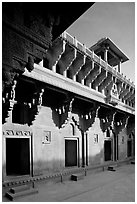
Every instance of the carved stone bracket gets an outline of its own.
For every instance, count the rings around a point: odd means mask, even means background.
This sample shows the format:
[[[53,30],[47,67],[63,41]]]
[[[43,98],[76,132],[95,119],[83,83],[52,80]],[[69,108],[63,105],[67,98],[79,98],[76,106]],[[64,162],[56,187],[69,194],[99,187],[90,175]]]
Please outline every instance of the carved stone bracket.
[[[71,119],[72,109],[72,105],[74,101],[74,98],[72,97],[69,98],[68,96],[66,101],[63,101],[65,102],[61,105],[63,106],[61,107],[57,110],[59,115],[60,115],[60,124],[61,122],[60,127],[64,127]]]
[[[76,126],[77,126],[80,131],[84,131],[83,130],[78,120],[77,121],[73,115],[72,120]]]
[[[38,115],[42,105],[42,98],[44,91],[44,89],[40,89],[36,94],[35,92],[34,99],[33,97],[32,101],[30,105],[31,111],[31,118],[32,116],[31,120],[31,124],[32,122],[32,121],[36,120],[36,116]]]
[[[79,121],[75,121],[76,124],[81,131],[84,132],[88,131],[89,128],[92,127],[93,123],[94,124],[96,116],[97,118],[98,116],[98,112],[100,108],[100,106],[95,106],[91,108],[90,107],[89,111],[84,114],[84,113],[80,115],[79,116]]]
[[[30,72],[34,69],[34,57],[32,56],[28,56],[28,61],[26,65],[27,70]]]
[[[3,118],[3,123],[6,122],[10,121],[9,120],[9,118],[11,123],[11,119],[10,116],[11,116],[14,105],[14,104],[18,103],[15,101],[15,90],[17,82],[18,81],[14,80],[12,86],[6,90],[5,88],[5,90],[2,97],[3,105],[3,116],[2,114]]]
[[[128,121],[130,117],[129,116],[126,118],[125,125],[125,129],[127,127],[128,123]]]
[[[100,119],[100,125],[103,132],[105,132],[109,127],[112,131],[114,128],[114,119],[116,112],[113,110],[100,109],[99,116],[98,116]]]
[[[127,133],[128,135],[132,133],[131,132],[135,131],[135,117],[133,116],[129,116],[126,122],[128,123],[126,123]]]
[[[109,115],[110,129],[113,130],[114,129],[115,119],[116,112],[113,112],[113,113]]]
[[[2,97],[3,103],[9,102],[9,100],[13,100],[14,102],[15,98],[15,90],[17,82],[18,81],[14,80],[12,85],[11,86],[11,87],[6,90],[5,91],[3,94],[3,99]]]
[[[3,94],[5,90],[5,89],[12,86],[13,82],[16,76],[17,78],[19,76],[19,73],[16,72],[18,71],[10,68],[9,69],[5,67],[4,67],[2,71],[2,86],[3,84],[2,89]]]
[[[112,128],[115,132],[115,133],[119,134],[120,132],[121,130],[122,132],[122,129],[127,127],[129,118],[129,116],[128,116],[124,114],[123,113],[120,117],[120,114],[117,118],[117,113],[118,115],[117,111],[114,116]]]
[[[8,87],[12,86],[14,80],[19,77],[19,75],[23,73],[25,71],[25,67],[27,68],[29,72],[33,70],[34,68],[34,60],[36,60],[36,57],[32,55],[28,54],[28,58],[25,62],[25,60],[15,56],[13,56],[12,61],[12,66],[10,66],[6,64],[3,63],[2,77],[3,85],[3,92],[5,88]]]
[[[3,106],[3,111],[2,115],[3,119],[3,123],[7,122],[11,123],[12,121],[12,111],[14,106],[17,102],[13,100],[9,100],[9,102],[5,103]]]

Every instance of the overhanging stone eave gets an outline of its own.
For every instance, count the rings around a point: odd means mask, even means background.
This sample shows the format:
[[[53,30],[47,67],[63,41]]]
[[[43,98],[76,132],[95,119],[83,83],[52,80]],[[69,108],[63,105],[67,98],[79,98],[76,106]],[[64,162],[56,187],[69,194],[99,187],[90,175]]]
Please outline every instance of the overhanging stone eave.
[[[119,109],[125,111],[123,112],[127,112],[131,114],[135,115],[135,108],[129,106],[121,102],[119,102]]]
[[[54,86],[62,89],[76,94],[89,99],[105,104],[107,103],[105,102],[106,96],[99,92],[86,86],[74,81],[71,79],[67,78],[48,69],[36,64],[34,64],[34,70],[30,72],[26,69],[23,75],[34,79],[40,81]],[[133,114],[133,110],[132,112],[129,107],[124,108],[124,106],[120,105],[119,107],[119,104],[116,108],[127,112]],[[113,107],[111,104],[107,104],[108,106]]]
[[[52,71],[39,65],[35,64],[34,66],[34,70],[30,72],[25,69],[25,71],[23,75],[40,81],[55,86],[64,90],[72,92],[90,99],[95,100],[100,102],[104,102],[105,98],[105,97],[103,94],[81,84],[72,80],[72,79],[67,78],[62,75],[55,73]]]

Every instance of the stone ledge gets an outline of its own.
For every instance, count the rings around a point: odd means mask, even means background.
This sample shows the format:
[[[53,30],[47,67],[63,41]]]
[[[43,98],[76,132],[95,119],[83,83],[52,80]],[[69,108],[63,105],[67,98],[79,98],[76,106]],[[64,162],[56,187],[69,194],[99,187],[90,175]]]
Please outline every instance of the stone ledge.
[[[116,166],[114,165],[120,166],[126,164],[131,164],[132,161],[134,161],[134,158],[127,158],[129,159],[119,161],[117,162],[107,162],[103,164],[99,164],[97,165],[84,167],[78,168],[65,169],[65,170],[61,172],[48,175],[43,175],[35,177],[31,177],[27,178],[28,179],[23,178],[19,180],[14,180],[5,182],[4,181],[2,185],[3,187],[3,192],[8,189],[16,186],[20,186],[26,184],[34,187],[37,182],[38,184],[42,182],[48,183],[49,182],[63,182],[63,180],[71,180],[71,175],[74,174],[84,174],[85,176],[91,173],[99,171],[105,171],[110,166]]]

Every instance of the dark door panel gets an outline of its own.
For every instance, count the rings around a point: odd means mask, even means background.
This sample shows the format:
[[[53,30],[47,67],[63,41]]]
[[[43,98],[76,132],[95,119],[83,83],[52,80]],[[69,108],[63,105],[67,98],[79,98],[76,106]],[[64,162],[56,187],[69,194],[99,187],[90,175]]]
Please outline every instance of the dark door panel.
[[[6,171],[7,175],[25,175],[30,174],[30,154],[29,143],[29,139],[27,138],[6,138]]]
[[[65,164],[66,168],[68,166],[77,166],[77,140],[65,140]]]
[[[105,142],[104,140],[104,157],[105,161],[107,161],[111,160],[111,153],[112,155],[111,150],[111,141],[110,140],[106,140]]]

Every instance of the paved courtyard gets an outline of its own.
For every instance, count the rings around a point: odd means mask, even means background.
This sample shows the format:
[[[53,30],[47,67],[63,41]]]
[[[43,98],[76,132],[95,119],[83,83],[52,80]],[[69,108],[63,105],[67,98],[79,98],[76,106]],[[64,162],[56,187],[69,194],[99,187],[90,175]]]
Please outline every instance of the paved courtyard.
[[[42,184],[38,186],[39,192],[38,194],[27,196],[17,200],[17,202],[135,202],[135,165],[131,164],[130,165],[126,165],[119,167],[116,168],[116,171],[107,171],[89,174],[83,179],[76,182],[77,181],[66,181],[62,183],[50,184]]]

